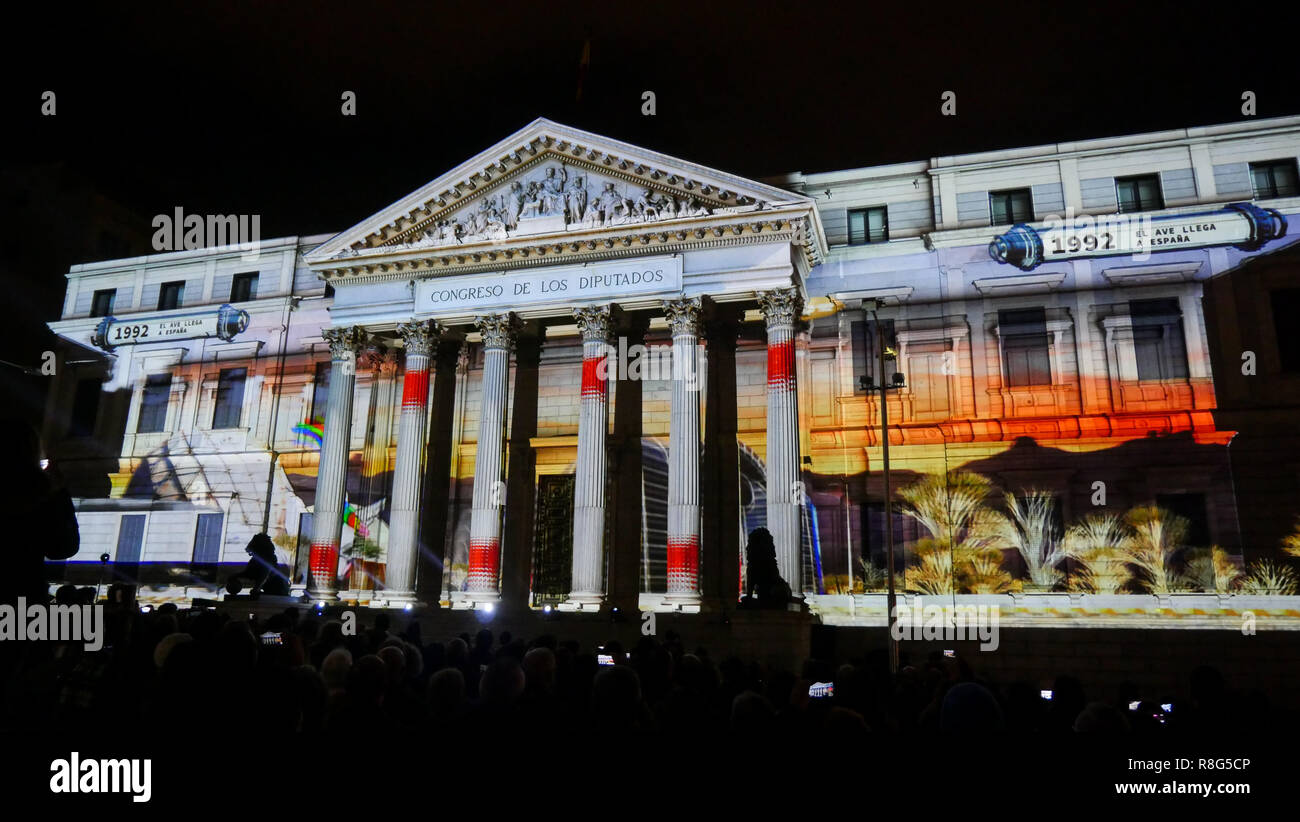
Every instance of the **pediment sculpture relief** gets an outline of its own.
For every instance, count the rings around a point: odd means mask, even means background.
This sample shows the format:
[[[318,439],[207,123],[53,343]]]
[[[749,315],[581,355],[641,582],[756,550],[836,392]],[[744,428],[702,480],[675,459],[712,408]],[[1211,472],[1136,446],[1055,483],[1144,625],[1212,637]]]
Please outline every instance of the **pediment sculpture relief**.
[[[464,243],[503,240],[511,237],[558,232],[578,228],[594,228],[635,224],[710,214],[711,209],[694,196],[678,198],[642,185],[611,180],[571,169],[561,163],[540,169],[528,178],[515,179],[505,190],[487,196],[425,230],[419,236],[400,245],[411,248],[450,246]]]

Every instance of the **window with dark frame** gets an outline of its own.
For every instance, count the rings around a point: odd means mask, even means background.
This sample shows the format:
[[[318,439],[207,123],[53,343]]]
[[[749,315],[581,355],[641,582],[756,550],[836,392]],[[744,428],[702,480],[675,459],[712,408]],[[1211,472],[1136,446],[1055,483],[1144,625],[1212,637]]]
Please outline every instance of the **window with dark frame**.
[[[1188,375],[1187,355],[1181,320],[1181,313],[1176,299],[1130,300],[1129,309],[1133,335],[1133,342],[1139,380],[1185,379]]]
[[[323,424],[328,401],[329,384],[332,364],[329,360],[315,363],[315,368],[310,415],[310,423],[318,425]]]
[[[1282,197],[1290,197],[1300,195],[1300,180],[1297,173],[1297,165],[1295,159],[1284,159],[1249,164],[1254,195],[1258,199],[1266,199]]]
[[[113,560],[116,564],[133,565],[140,562],[145,527],[147,519],[147,514],[128,514],[122,516],[120,520],[117,544]],[[125,572],[129,576],[135,576],[129,572]],[[125,573],[119,569],[119,573]]]
[[[104,317],[111,316],[114,309],[116,289],[104,289],[94,291],[90,316],[93,317]]]
[[[999,310],[999,335],[1001,339],[1007,387],[1024,387],[1048,385],[1053,383],[1050,361],[1050,336],[1047,331],[1045,308]]]
[[[1295,334],[1295,325],[1300,316],[1300,287],[1275,289],[1269,293],[1275,340],[1277,345],[1280,368],[1283,373],[1300,374],[1300,334]]]
[[[850,245],[860,245],[884,242],[888,240],[888,219],[886,206],[849,210],[847,214],[848,224],[848,240]]]
[[[74,437],[89,437],[93,435],[99,408],[100,396],[102,389],[102,382],[95,378],[80,379],[76,385],[72,407],[71,421],[69,433]]]
[[[257,295],[258,273],[243,273],[234,275],[232,282],[230,297],[230,302],[246,302],[256,299]]]
[[[851,322],[854,386],[855,394],[872,393],[863,386],[859,378],[865,375],[870,383],[877,383],[877,373],[879,369],[879,356],[877,342],[877,330],[875,321],[869,320]],[[894,319],[882,319],[882,323],[886,348],[897,351],[897,346]],[[891,380],[899,367],[898,359],[886,359],[886,380]]]
[[[1158,175],[1151,174],[1120,178],[1115,181],[1119,213],[1130,213],[1160,209],[1164,207]]]
[[[143,389],[136,433],[159,433],[164,432],[171,390],[172,375],[168,373],[148,376]]]
[[[992,225],[1004,225],[1025,222],[1033,220],[1032,193],[1029,188],[989,192],[990,216]]]
[[[212,425],[212,429],[227,429],[239,427],[241,416],[246,375],[247,368],[237,368],[223,369],[219,374],[216,392],[214,413]]]
[[[160,288],[158,306],[158,310],[174,310],[182,306],[184,287],[184,281],[171,282],[163,283]]]
[[[1169,493],[1171,494],[1156,494],[1156,504],[1160,508],[1187,520],[1188,528],[1183,541],[1185,545],[1195,547],[1206,547],[1212,544],[1205,493]]]
[[[220,561],[221,547],[221,536],[224,514],[217,512],[212,513],[200,513],[197,517],[195,537],[192,556],[192,562],[197,565],[214,565]]]

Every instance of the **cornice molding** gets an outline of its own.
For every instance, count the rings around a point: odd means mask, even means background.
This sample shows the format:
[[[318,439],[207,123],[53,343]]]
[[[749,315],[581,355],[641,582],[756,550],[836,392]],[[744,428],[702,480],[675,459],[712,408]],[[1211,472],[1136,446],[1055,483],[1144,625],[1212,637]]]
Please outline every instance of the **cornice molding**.
[[[807,232],[795,221],[778,217],[759,220],[734,221],[687,228],[645,230],[600,236],[582,235],[581,239],[552,234],[548,242],[534,242],[510,247],[461,247],[449,254],[447,249],[417,249],[407,251],[411,258],[364,262],[319,269],[324,279],[333,284],[365,284],[537,267],[587,263],[650,254],[659,255],[695,250],[778,242],[786,242],[803,247],[810,266],[815,264],[814,250],[806,240]]]

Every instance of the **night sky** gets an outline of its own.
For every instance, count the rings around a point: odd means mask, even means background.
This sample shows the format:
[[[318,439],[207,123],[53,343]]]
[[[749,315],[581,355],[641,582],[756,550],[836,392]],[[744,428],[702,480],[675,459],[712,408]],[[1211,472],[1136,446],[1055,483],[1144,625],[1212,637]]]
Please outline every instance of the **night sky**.
[[[182,206],[188,213],[261,214],[262,237],[341,231],[540,116],[747,176],[828,170],[923,159],[931,156],[1240,120],[1242,90],[1257,92],[1259,117],[1300,114],[1300,87],[1295,82],[1295,29],[1244,4],[1025,4],[995,10],[985,5],[761,3],[573,2],[497,3],[285,2],[249,4],[192,1],[79,11],[50,2],[8,23],[1,96],[7,140],[0,163],[3,284],[24,309],[16,320],[24,329],[1,359],[30,364],[39,353],[42,322],[58,315],[68,265],[107,256],[66,236],[88,198],[66,196],[69,189],[103,196],[139,215],[141,236],[148,240],[151,216]],[[340,116],[342,91],[357,92],[357,117]],[[57,117],[40,116],[41,92],[57,93]],[[940,94],[957,93],[957,117],[940,116]],[[583,41],[590,41],[590,65],[577,100]],[[657,115],[640,114],[645,89],[657,94]],[[59,184],[24,191],[33,175]]]

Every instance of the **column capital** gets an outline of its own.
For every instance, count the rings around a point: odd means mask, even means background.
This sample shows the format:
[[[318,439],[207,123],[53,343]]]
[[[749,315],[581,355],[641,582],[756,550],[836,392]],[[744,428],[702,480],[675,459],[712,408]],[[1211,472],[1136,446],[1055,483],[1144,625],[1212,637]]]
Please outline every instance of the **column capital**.
[[[663,310],[668,320],[673,336],[684,334],[698,335],[700,328],[700,323],[702,308],[702,299],[697,298],[680,298],[662,301]]]
[[[794,286],[786,288],[780,288],[756,293],[760,309],[765,316],[767,328],[771,328],[784,325],[791,326],[798,320],[803,308],[803,302],[799,290]]]
[[[396,331],[405,343],[407,355],[430,356],[444,330],[442,325],[433,320],[407,321],[397,325]]]
[[[392,348],[371,340],[370,343],[358,357],[376,376],[390,376],[395,373],[396,365],[396,355]]]
[[[363,328],[359,326],[349,326],[327,329],[322,332],[323,337],[329,346],[332,359],[337,360],[353,359],[366,343],[368,336]]]
[[[381,375],[387,378],[395,376],[397,369],[398,362],[397,353],[393,348],[387,348],[378,367]]]
[[[500,349],[508,351],[512,348],[517,334],[522,324],[513,312],[477,316],[474,323],[482,334],[483,344],[486,349]]]
[[[606,342],[610,339],[612,311],[610,304],[578,307],[573,310],[573,314],[582,334],[584,342]]]

